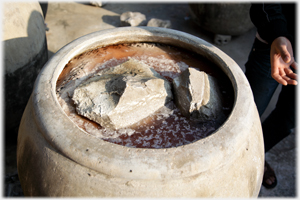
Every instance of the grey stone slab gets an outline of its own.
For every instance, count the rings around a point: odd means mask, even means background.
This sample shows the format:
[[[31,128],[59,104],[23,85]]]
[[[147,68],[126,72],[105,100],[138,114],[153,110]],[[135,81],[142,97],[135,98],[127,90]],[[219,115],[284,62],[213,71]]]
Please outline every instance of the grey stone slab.
[[[221,94],[217,85],[216,81],[213,77],[209,75],[204,72],[197,70],[193,68],[189,68],[176,77],[173,81],[173,85],[175,100],[177,106],[186,117],[201,121],[202,122],[214,120],[218,119],[221,115],[222,107]]]
[[[76,110],[79,114],[84,116],[106,128],[118,129],[128,127],[149,116],[162,107],[173,98],[171,90],[171,84],[155,71],[143,63],[133,59],[131,59],[115,67],[109,68],[98,73],[78,86],[75,90],[72,98],[76,106]]]

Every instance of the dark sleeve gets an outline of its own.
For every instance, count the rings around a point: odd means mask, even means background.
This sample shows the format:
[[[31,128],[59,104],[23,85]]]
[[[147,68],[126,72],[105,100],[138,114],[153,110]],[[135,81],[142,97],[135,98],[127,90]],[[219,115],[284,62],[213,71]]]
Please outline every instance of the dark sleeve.
[[[278,3],[271,4],[261,3],[254,3],[251,5],[250,12],[250,16],[252,23],[256,26],[258,34],[259,34],[261,38],[265,40],[270,44],[272,43],[274,39],[281,36],[285,36],[286,37],[292,42],[293,39],[292,35],[288,32],[287,27],[287,22],[285,16],[283,15],[281,5]]]

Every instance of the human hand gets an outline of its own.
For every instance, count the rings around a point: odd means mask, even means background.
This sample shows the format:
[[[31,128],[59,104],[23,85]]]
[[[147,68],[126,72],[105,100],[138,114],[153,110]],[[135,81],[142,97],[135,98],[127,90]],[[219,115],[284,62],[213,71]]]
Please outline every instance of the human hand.
[[[291,65],[294,69],[298,69],[298,64],[294,61],[292,46],[289,40],[285,37],[278,37],[272,42],[270,54],[271,64],[271,74],[274,79],[279,83],[283,85],[287,85],[289,84],[293,85],[297,85],[297,74],[293,72],[291,68],[290,67]]]

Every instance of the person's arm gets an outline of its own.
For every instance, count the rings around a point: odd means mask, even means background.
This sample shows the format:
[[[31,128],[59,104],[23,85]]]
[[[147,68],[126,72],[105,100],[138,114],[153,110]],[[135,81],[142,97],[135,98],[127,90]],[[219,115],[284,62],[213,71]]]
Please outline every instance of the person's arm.
[[[271,74],[274,79],[279,83],[285,85],[290,84],[297,85],[297,75],[291,70],[290,65],[297,70],[297,64],[294,59],[293,54],[293,48],[291,44],[293,40],[292,35],[288,32],[287,27],[287,23],[286,19],[282,13],[281,5],[277,3],[271,4],[267,4],[263,3],[257,4],[255,3],[251,5],[250,12],[250,17],[254,25],[256,26],[259,36],[268,43],[271,47],[270,55],[271,65]]]

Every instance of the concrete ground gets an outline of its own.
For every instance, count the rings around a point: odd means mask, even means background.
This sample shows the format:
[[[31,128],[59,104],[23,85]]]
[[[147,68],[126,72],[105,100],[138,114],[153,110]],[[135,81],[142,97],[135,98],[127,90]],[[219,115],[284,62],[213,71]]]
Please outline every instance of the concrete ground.
[[[176,2],[176,4],[170,3],[161,4],[155,3],[108,3],[102,7],[93,6],[88,3],[68,2],[61,3],[49,2],[48,6],[45,21],[49,29],[46,33],[49,53],[49,58],[62,47],[68,43],[79,37],[89,33],[105,29],[115,28],[120,26],[120,15],[127,11],[140,12],[146,15],[147,19],[156,18],[166,20],[170,20],[172,24],[172,28],[181,31],[194,35],[207,41],[213,43],[213,34],[203,30],[192,21],[187,3]],[[296,197],[296,151],[295,134],[293,133],[281,142],[266,154],[266,159],[274,169],[276,173],[278,181],[278,185],[273,189],[267,189],[262,186],[259,197]],[[254,39],[256,30],[253,28],[242,35],[232,37],[231,43],[221,46],[215,45],[231,57],[243,70]],[[15,145],[5,147],[6,160],[5,169],[6,176],[11,175],[9,180],[15,178],[16,169],[15,152]],[[279,86],[270,104],[262,118],[263,121],[274,107],[281,88]],[[4,196],[20,196],[23,194],[16,189],[15,194],[7,194]]]

